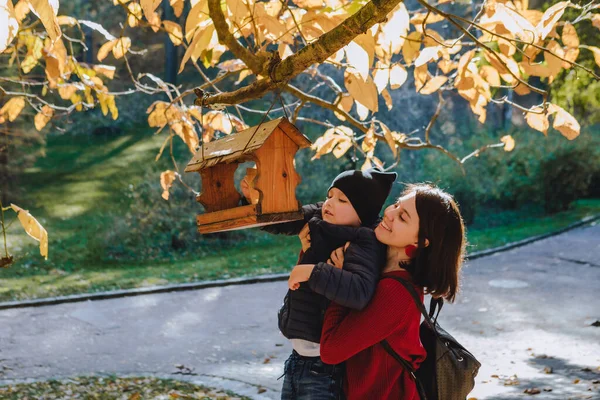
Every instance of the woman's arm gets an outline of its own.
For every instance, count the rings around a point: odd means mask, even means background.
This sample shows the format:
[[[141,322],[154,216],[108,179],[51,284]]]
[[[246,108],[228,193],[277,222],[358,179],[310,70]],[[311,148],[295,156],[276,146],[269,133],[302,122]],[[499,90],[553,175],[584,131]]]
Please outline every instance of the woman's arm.
[[[378,343],[394,332],[409,324],[407,317],[415,313],[416,307],[410,295],[401,284],[390,279],[384,279],[379,282],[375,295],[366,308],[361,311],[353,311],[332,302],[326,311],[320,346],[322,360],[329,364],[337,364],[346,360],[363,350]],[[411,307],[415,308],[411,314],[407,314]]]

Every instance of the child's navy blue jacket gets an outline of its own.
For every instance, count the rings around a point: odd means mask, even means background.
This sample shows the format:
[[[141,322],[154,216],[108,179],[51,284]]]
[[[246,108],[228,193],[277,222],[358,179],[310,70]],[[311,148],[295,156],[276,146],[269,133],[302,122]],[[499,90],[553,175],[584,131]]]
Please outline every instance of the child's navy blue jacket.
[[[308,281],[301,283],[300,288],[294,291],[289,290],[279,313],[279,329],[289,339],[297,338],[316,342],[320,341],[323,318],[330,300],[343,306],[359,310],[365,307],[374,295],[381,269],[384,264],[386,255],[386,247],[377,240],[374,232],[371,228],[334,225],[323,221],[321,211],[322,203],[303,206],[304,220],[267,226],[262,228],[266,232],[290,235],[298,235],[305,224],[309,224],[311,240],[311,246],[298,261],[302,264],[316,264]],[[326,263],[332,251],[345,245],[346,242],[351,242],[344,255],[344,268],[340,269]]]

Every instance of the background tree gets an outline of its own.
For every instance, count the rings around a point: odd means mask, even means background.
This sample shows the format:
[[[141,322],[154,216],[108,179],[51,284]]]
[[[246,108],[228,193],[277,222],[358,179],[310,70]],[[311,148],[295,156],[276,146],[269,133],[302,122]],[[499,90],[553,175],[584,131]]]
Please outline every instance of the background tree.
[[[570,141],[579,135],[580,125],[572,115],[553,101],[551,88],[564,71],[576,71],[598,81],[599,47],[581,41],[577,31],[599,28],[598,5],[594,2],[582,5],[562,0],[543,11],[529,8],[527,1],[439,2],[387,0],[371,1],[321,0],[280,1],[220,0],[118,0],[93,7],[112,7],[115,18],[89,19],[60,14],[58,1],[38,0],[0,1],[0,50],[8,72],[0,78],[1,107],[0,122],[7,126],[17,120],[25,108],[33,110],[35,128],[41,132],[50,121],[59,125],[60,117],[99,106],[104,114],[118,119],[117,97],[140,93],[158,98],[148,109],[148,124],[167,135],[158,158],[177,136],[194,152],[203,143],[260,121],[260,114],[277,111],[287,113],[292,121],[304,121],[321,127],[325,133],[314,143],[315,159],[330,153],[339,158],[351,153],[351,160],[361,159],[362,169],[374,165],[390,169],[398,166],[403,150],[434,149],[452,158],[461,168],[467,160],[494,146],[510,151],[516,143],[509,135],[460,157],[432,138],[432,128],[450,101],[458,96],[482,124],[488,123],[488,113],[494,104],[507,105],[524,113],[528,124],[547,135],[550,124]],[[393,92],[410,83],[419,95],[432,96],[429,124],[410,131],[383,123],[380,115],[395,110]],[[178,72],[187,78],[178,87],[171,77],[164,80],[145,68],[144,55],[151,51],[152,40],[158,43],[166,32],[173,46],[185,49]],[[90,37],[84,30],[92,30],[102,44],[96,51],[97,64],[85,62],[80,53],[91,54]],[[165,171],[160,178],[166,191],[181,176],[174,158],[174,171]],[[375,154],[381,144],[392,152],[393,160],[386,164]],[[580,53],[594,58],[595,65],[579,63]],[[169,68],[175,53],[166,49],[165,60]],[[192,105],[188,98],[195,94],[199,96]]]

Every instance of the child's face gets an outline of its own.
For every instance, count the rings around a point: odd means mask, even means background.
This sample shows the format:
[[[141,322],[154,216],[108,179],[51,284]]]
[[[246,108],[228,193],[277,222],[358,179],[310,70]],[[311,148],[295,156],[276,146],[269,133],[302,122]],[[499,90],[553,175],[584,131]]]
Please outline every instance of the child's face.
[[[332,188],[328,193],[327,199],[322,208],[323,220],[329,223],[337,225],[356,226],[356,227],[360,226],[361,222],[354,208],[344,193],[340,190],[336,188]]]

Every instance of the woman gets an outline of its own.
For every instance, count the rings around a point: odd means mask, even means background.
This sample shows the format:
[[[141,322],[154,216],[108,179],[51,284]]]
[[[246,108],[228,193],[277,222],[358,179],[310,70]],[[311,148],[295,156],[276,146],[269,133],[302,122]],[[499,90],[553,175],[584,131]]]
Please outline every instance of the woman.
[[[415,381],[399,362],[387,353],[380,343],[385,338],[394,350],[416,369],[424,359],[426,355],[419,338],[420,313],[411,296],[401,283],[385,277],[396,276],[411,281],[422,298],[424,292],[453,302],[457,292],[465,244],[464,225],[457,205],[451,196],[440,189],[430,185],[418,184],[409,186],[396,203],[386,208],[383,219],[375,231],[378,240],[388,246],[386,263],[374,297],[366,308],[361,311],[351,311],[332,302],[327,310],[321,340],[321,356],[324,363],[336,364],[346,361],[346,376],[344,384],[344,391],[348,400],[361,399],[392,399],[415,400],[419,399]],[[343,258],[343,249],[338,249],[332,255],[332,261],[339,267]]]

